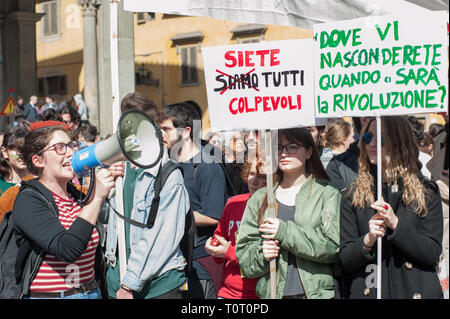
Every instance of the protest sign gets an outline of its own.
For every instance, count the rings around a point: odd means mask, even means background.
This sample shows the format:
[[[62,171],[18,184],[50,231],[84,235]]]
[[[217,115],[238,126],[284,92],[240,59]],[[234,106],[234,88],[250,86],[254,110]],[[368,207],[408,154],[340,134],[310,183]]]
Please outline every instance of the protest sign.
[[[202,48],[209,113],[212,131],[248,129],[275,129],[299,126],[308,126],[315,125],[314,111],[312,39],[302,39],[224,46]]]
[[[323,117],[400,115],[417,113],[446,112],[448,103],[448,48],[447,29],[448,13],[436,12],[424,12],[423,16],[381,16],[314,25],[314,77],[316,116]]]

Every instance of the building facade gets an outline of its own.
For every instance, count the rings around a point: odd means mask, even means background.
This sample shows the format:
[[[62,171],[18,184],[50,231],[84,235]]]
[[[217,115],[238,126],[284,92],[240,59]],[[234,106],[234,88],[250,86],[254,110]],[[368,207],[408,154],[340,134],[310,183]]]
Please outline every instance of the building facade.
[[[36,22],[42,18],[43,14],[35,13],[35,0],[2,0],[0,3],[0,107],[3,105],[11,94],[24,96],[25,100],[31,95],[36,93],[37,89],[36,60]],[[0,129],[2,130],[11,125],[9,117],[0,116]]]
[[[152,99],[161,107],[167,104],[189,100],[196,102],[203,109],[203,128],[209,129],[209,119],[201,51],[202,47],[241,43],[313,37],[312,31],[295,27],[263,25],[252,25],[201,17],[176,16],[157,13],[132,13],[119,10],[119,36],[122,45],[119,49],[120,79],[121,97],[130,92],[136,91]],[[98,120],[90,121],[99,126],[102,136],[113,133],[115,129],[111,120],[111,98],[109,58],[109,0],[37,0],[35,11],[46,15],[36,25],[36,47],[38,87],[39,96],[51,95],[59,103],[68,95],[82,93],[91,114],[98,112]],[[96,37],[95,41],[97,52],[92,53],[93,32]],[[97,98],[87,98],[87,89],[97,92],[90,93]],[[94,16],[94,21],[87,21],[86,15]],[[124,19],[121,15],[129,19],[124,27]],[[86,28],[86,23],[95,23],[91,25]],[[87,70],[92,75],[86,76]]]
[[[203,110],[203,128],[209,130],[209,117],[201,51],[203,47],[242,43],[307,38],[313,37],[312,30],[284,26],[248,24],[202,17],[193,17],[170,15],[158,13],[136,13],[126,12],[120,9],[118,17],[120,98],[130,92],[136,91],[152,99],[161,107],[167,104],[189,100],[196,102]],[[112,120],[109,39],[109,0],[37,0],[36,5],[36,12],[45,14],[36,25],[37,88],[40,96],[51,95],[59,102],[67,95],[82,93],[90,112],[90,121],[99,127],[102,137],[115,132]],[[426,127],[435,122],[442,122],[442,117],[433,115],[419,116]]]

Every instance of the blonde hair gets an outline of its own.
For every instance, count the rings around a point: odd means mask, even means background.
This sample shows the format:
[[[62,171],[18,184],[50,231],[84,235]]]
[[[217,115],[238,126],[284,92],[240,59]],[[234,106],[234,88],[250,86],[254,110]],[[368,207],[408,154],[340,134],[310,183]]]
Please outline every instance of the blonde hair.
[[[383,173],[383,182],[385,182],[390,186],[394,185],[401,179],[403,189],[402,199],[406,206],[412,207],[415,213],[424,217],[428,212],[426,205],[426,198],[429,194],[423,183],[423,176],[421,172],[421,164],[418,158],[419,151],[418,146],[415,141],[411,127],[408,121],[405,117],[395,116],[382,118],[382,124],[383,132],[389,132],[384,137],[384,144],[385,153],[382,164]],[[361,137],[359,143],[360,152],[359,161],[359,168],[357,180],[349,187],[349,194],[354,191],[352,203],[354,207],[358,206],[363,208],[370,205],[375,201],[374,194],[374,178],[368,158],[367,148]],[[370,126],[374,119],[371,119],[360,133],[362,137],[368,131]]]
[[[322,139],[322,143],[325,148],[329,148],[333,149],[339,146],[342,142],[348,138],[351,133],[351,125],[343,119],[335,119],[328,122],[326,126],[324,135]]]

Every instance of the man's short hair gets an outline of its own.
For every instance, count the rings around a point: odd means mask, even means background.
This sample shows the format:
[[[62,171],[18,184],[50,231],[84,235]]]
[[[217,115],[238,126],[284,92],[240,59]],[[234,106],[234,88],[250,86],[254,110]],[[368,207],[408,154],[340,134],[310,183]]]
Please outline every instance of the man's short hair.
[[[49,108],[43,112],[44,113],[40,115],[41,120],[43,121],[47,121],[51,120],[58,121],[62,122],[63,120],[61,115],[57,110],[52,108]]]
[[[199,104],[194,101],[190,100],[186,100],[188,101],[184,101],[183,103],[187,103],[191,105],[198,113],[201,119],[203,114],[203,113],[201,108]]]
[[[122,113],[131,110],[139,110],[145,113],[152,119],[156,122],[158,122],[160,115],[160,111],[157,105],[150,99],[136,92],[133,92],[128,94],[122,99],[121,104],[121,109]]]
[[[94,143],[98,134],[98,132],[97,127],[91,124],[82,124],[80,128],[80,135],[88,142]]]
[[[58,111],[61,115],[66,114],[70,114],[71,120],[71,122],[75,124],[76,123],[80,124],[81,122],[81,117],[77,110],[74,107],[70,106],[64,106]]]
[[[200,115],[191,104],[185,102],[168,105],[164,107],[161,117],[161,122],[168,119],[171,119],[175,128],[181,128],[183,129],[187,127],[191,128],[190,138],[193,140],[199,136],[202,132],[195,132],[197,136],[194,136],[194,121],[201,121]]]

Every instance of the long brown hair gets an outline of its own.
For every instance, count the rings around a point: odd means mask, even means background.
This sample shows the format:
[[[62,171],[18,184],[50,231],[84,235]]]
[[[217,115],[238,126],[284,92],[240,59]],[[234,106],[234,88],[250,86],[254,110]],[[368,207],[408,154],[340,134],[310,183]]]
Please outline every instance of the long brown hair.
[[[332,149],[336,148],[344,141],[348,138],[351,133],[351,127],[350,123],[349,123],[344,120],[339,118],[340,119],[336,119],[330,120],[326,126],[324,135],[322,139],[322,143],[325,148],[332,148]]]
[[[15,127],[7,130],[4,135],[3,140],[1,144],[1,148],[6,151],[14,149],[18,151],[21,146],[25,143],[25,137],[28,133],[28,131],[21,127]],[[12,168],[8,158],[4,158],[2,152],[0,152],[0,174],[4,180],[10,179],[12,172]]]
[[[315,143],[311,135],[307,129],[303,127],[298,128],[282,129],[278,131],[278,143],[280,143],[283,136],[291,143],[299,143],[303,145],[307,149],[311,148],[311,154],[310,158],[306,160],[305,167],[305,173],[308,180],[309,177],[310,187],[310,194],[308,195],[308,199],[311,193],[312,187],[312,178],[313,178],[325,181],[331,181],[325,170],[323,166]],[[261,224],[262,223],[264,214],[268,206],[267,192],[258,212],[258,223]],[[278,175],[280,183],[282,181],[283,177],[282,171],[278,167],[276,174]]]
[[[418,158],[419,152],[418,146],[413,135],[412,129],[407,119],[402,116],[391,116],[382,118],[382,127],[384,134],[384,155],[382,160],[383,180],[390,186],[396,184],[401,177],[403,188],[402,199],[406,205],[412,207],[416,214],[424,216],[427,214],[426,199],[427,191],[423,184],[423,176],[421,172],[421,164]],[[376,200],[373,191],[375,187],[374,183],[375,179],[371,172],[368,156],[367,147],[361,138],[359,142],[360,153],[359,160],[359,168],[357,180],[350,185],[348,195],[353,192],[353,198],[352,202],[353,206],[363,208],[369,206]],[[374,120],[372,118],[362,130],[361,137],[367,132]]]

